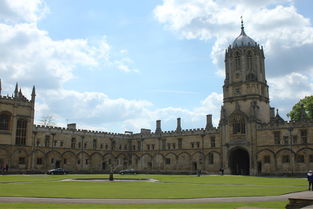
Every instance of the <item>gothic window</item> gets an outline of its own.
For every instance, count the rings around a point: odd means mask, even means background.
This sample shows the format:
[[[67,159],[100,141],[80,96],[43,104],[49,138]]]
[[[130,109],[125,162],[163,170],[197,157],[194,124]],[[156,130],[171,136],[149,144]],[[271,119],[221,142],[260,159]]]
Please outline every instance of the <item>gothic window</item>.
[[[283,139],[285,145],[288,145],[289,143],[289,137],[288,136],[284,136]]]
[[[19,157],[18,164],[22,165],[26,164],[26,162],[25,157]]]
[[[208,156],[208,163],[210,164],[214,164],[214,154],[213,153],[209,153]]]
[[[212,148],[216,147],[215,140],[215,136],[211,136],[211,148]]]
[[[307,144],[307,130],[305,129],[301,130],[300,131],[301,139],[303,144]]]
[[[171,163],[171,159],[170,158],[166,158],[165,163],[168,165],[172,164]]]
[[[294,135],[292,136],[293,140],[293,144],[297,144],[297,140],[298,136],[296,135]]]
[[[274,144],[275,144],[279,145],[280,143],[280,131],[274,131]]]
[[[296,158],[296,162],[299,163],[304,163],[304,155],[297,155]]]
[[[290,162],[290,158],[289,155],[283,155],[282,158],[282,163],[289,163]]]
[[[65,157],[63,163],[64,165],[67,164],[67,159]]]
[[[26,136],[27,124],[27,120],[23,119],[19,119],[17,122],[16,135],[16,144],[19,145],[25,145],[26,143]]]
[[[194,148],[194,142],[191,142],[191,148]]]
[[[74,149],[75,149],[76,143],[76,139],[73,137],[71,140],[71,148]]]
[[[147,145],[147,150],[150,150],[150,145]]]
[[[178,149],[182,149],[182,138],[178,138]]]
[[[247,67],[248,71],[252,71],[252,54],[250,50],[247,54]]]
[[[50,135],[46,135],[45,138],[45,147],[49,147],[50,143]]]
[[[176,149],[176,144],[174,142],[172,146],[173,146],[173,149]]]
[[[234,117],[233,120],[232,124],[233,130],[233,134],[245,134],[245,121],[243,117],[239,115],[238,115]]]
[[[270,156],[269,155],[265,155],[264,157],[264,161],[265,165],[266,163],[270,163]]]
[[[87,143],[84,143],[84,149],[88,148],[87,147]]]
[[[97,148],[97,139],[93,139],[93,149],[96,150]]]
[[[200,148],[200,142],[196,142],[197,146],[197,148]]]
[[[240,57],[240,53],[238,52],[235,53],[235,59],[234,57],[235,61],[235,67],[236,71],[240,71],[241,66]]]
[[[246,77],[246,80],[249,81],[256,81],[257,79],[255,74],[253,73],[248,73]],[[261,89],[264,91],[264,88]],[[264,93],[263,91],[262,93]]]
[[[7,112],[2,112],[0,115],[0,130],[8,130],[6,131],[10,130],[10,124],[11,118],[11,114]]]
[[[152,150],[156,149],[155,148],[155,145],[153,143],[152,145]]]
[[[63,141],[60,141],[60,147],[63,147],[64,143]]]
[[[167,143],[167,147],[169,151],[171,148],[171,144],[169,143]]]
[[[37,160],[36,164],[38,165],[42,165],[43,163],[42,158],[37,158]]]

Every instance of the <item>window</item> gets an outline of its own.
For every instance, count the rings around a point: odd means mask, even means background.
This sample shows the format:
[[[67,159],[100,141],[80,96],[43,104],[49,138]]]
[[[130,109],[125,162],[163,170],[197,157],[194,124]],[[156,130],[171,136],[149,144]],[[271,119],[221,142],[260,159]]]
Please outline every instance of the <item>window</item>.
[[[307,144],[307,130],[305,129],[301,130],[300,129],[301,140],[303,144]]]
[[[60,141],[60,147],[63,147],[64,146],[64,142],[62,141]]]
[[[6,131],[10,130],[10,126],[11,114],[6,112],[4,112],[0,114],[0,130],[8,130]]]
[[[289,163],[290,162],[290,158],[289,155],[283,155],[282,158],[282,163]]]
[[[155,148],[155,145],[153,143],[152,145],[152,150],[156,149]]]
[[[54,140],[53,145],[55,148],[57,146],[57,142],[58,141]]]
[[[87,147],[87,143],[84,143],[84,149],[88,148]]]
[[[148,168],[152,168],[152,162],[148,162],[148,164],[147,162]]]
[[[26,164],[25,161],[26,163],[25,157],[19,157],[18,163],[21,165],[25,165]]]
[[[245,134],[245,118],[244,120],[243,116],[239,115],[236,116],[235,115],[232,121],[233,130],[233,134]]]
[[[51,158],[51,164],[55,163],[54,162],[54,158]]]
[[[37,158],[37,165],[42,165],[42,158]]]
[[[77,160],[77,164],[80,164],[80,160]]]
[[[271,159],[269,155],[265,155],[264,158],[264,160],[263,160],[265,164],[268,163],[270,163]]]
[[[150,150],[150,145],[147,145],[147,150]]]
[[[213,153],[209,153],[208,156],[208,163],[210,164],[214,164],[214,154]]]
[[[93,139],[93,149],[96,150],[97,148],[97,139]]]
[[[124,150],[127,150],[127,145],[124,145]]]
[[[64,165],[67,164],[67,160],[66,157],[63,161]]]
[[[171,144],[169,143],[167,143],[167,147],[169,151],[171,148]]]
[[[280,131],[275,131],[274,134],[274,143],[278,145],[279,143],[280,145]]]
[[[50,143],[50,135],[46,135],[45,138],[45,147],[49,147]]]
[[[165,161],[166,164],[169,165],[171,164],[171,159],[170,158],[166,158]]]
[[[296,158],[296,162],[299,163],[304,163],[304,155],[297,155]]]
[[[313,163],[313,155],[309,155],[309,162],[312,163]]]
[[[26,136],[27,124],[27,120],[23,119],[19,119],[17,122],[16,135],[16,144],[19,145],[26,145]]]
[[[252,55],[250,50],[247,55],[247,65],[248,71],[252,71]]]
[[[108,150],[108,144],[105,144],[105,149]]]
[[[37,139],[36,144],[37,147],[39,147],[40,143],[40,139]]]
[[[283,139],[285,145],[289,144],[289,137],[288,136],[284,136]]]
[[[182,138],[178,138],[178,149],[182,149]]]
[[[121,144],[120,146],[119,144],[119,150],[123,149],[122,148]]]
[[[133,150],[136,150],[136,145],[133,145]]]
[[[298,136],[297,135],[293,135],[292,137],[293,139],[292,140],[293,144],[297,144],[297,140]]]
[[[100,144],[100,149],[103,149],[103,144]]]
[[[75,149],[76,143],[76,139],[73,137],[71,140],[71,148],[74,149]]]
[[[81,142],[78,143],[78,148],[81,148]]]
[[[196,142],[197,146],[197,148],[200,148],[200,142]]]
[[[215,136],[211,136],[211,140],[210,138],[211,142],[211,146],[212,148],[216,147],[215,140]]]
[[[191,142],[191,147],[194,148],[194,142]]]
[[[172,145],[173,149],[176,149],[176,144],[174,142]]]
[[[240,54],[241,53],[237,52],[235,54],[235,69],[238,71],[240,71],[241,65],[240,58]]]
[[[88,166],[89,161],[87,158],[85,161],[86,166],[87,164]]]

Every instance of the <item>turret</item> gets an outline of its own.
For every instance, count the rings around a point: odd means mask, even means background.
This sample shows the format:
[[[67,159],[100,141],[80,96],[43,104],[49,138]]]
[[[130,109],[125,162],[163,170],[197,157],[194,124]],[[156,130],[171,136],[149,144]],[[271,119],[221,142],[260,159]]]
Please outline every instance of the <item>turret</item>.
[[[161,133],[162,132],[161,127],[161,120],[157,120],[156,123],[156,128],[155,133]]]
[[[34,103],[35,103],[35,99],[36,95],[35,90],[35,86],[33,86],[31,97],[31,102]]]

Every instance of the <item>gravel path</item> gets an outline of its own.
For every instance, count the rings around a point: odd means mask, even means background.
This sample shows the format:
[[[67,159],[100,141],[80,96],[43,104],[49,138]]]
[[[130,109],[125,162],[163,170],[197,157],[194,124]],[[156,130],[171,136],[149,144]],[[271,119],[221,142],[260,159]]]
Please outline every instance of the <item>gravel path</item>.
[[[26,203],[65,203],[88,204],[159,204],[182,203],[207,203],[230,202],[248,202],[271,201],[285,201],[289,199],[287,198],[294,197],[313,198],[313,192],[309,191],[305,191],[303,192],[293,193],[277,196],[271,196],[249,197],[225,197],[207,198],[185,199],[82,199],[60,198],[45,198],[23,197],[0,197],[0,202],[5,203],[15,203],[19,202]]]

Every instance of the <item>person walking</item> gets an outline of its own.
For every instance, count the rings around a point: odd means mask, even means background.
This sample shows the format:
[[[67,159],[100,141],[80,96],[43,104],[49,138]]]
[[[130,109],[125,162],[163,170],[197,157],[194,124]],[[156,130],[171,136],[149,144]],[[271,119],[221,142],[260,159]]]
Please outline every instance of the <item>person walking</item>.
[[[311,189],[313,192],[313,175],[312,170],[309,170],[307,174],[307,179],[309,183],[309,189],[308,187],[309,192]]]

